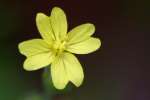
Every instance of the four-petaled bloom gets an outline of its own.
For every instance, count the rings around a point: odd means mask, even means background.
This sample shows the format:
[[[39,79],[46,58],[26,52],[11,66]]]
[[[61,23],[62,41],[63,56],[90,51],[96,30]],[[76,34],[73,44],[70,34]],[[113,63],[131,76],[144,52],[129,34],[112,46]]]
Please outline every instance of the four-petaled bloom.
[[[37,70],[45,67],[51,64],[51,73],[52,79],[54,86],[58,89],[64,89],[68,82],[72,82],[75,86],[79,87],[82,83],[84,78],[84,75],[83,70],[81,65],[77,59],[72,53],[79,54],[87,54],[95,51],[100,47],[101,43],[99,39],[97,38],[91,37],[94,32],[95,32],[95,28],[93,24],[88,23],[80,25],[75,28],[69,32],[67,33],[68,26],[66,16],[63,10],[57,7],[53,7],[52,11],[50,16],[46,16],[46,15],[42,13],[38,13],[36,17],[36,23],[38,30],[41,35],[42,39],[33,39],[25,41],[19,44],[19,49],[20,53],[26,56],[27,58],[24,63],[24,66],[23,64],[25,70],[30,71]]]

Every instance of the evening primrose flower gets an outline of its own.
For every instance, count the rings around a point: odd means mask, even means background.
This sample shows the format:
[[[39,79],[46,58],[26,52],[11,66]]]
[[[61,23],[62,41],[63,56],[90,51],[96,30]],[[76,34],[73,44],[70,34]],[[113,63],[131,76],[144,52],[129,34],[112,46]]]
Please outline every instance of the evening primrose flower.
[[[27,57],[25,61],[23,66],[25,70],[30,71],[32,71],[40,69],[46,67],[51,64],[51,73],[52,81],[54,85],[57,89],[64,89],[68,82],[72,82],[75,86],[79,87],[82,83],[84,78],[84,75],[82,67],[78,60],[73,54],[87,54],[95,51],[100,47],[101,43],[99,39],[97,38],[92,37],[93,33],[95,32],[95,28],[93,24],[88,23],[80,25],[76,27],[67,33],[68,26],[66,16],[64,12],[61,8],[55,7],[52,10],[50,17],[42,13],[38,13],[36,17],[36,24],[39,32],[42,38],[43,39],[33,39],[22,42],[19,45],[19,52]]]

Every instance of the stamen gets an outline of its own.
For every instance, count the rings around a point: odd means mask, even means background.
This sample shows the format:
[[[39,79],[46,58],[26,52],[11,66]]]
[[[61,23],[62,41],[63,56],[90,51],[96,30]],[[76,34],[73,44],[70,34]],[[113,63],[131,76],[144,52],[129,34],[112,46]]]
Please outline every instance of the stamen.
[[[56,54],[57,55],[61,54],[65,49],[66,47],[66,41],[62,41],[60,42],[61,41],[58,41],[54,42],[54,43],[52,48]]]

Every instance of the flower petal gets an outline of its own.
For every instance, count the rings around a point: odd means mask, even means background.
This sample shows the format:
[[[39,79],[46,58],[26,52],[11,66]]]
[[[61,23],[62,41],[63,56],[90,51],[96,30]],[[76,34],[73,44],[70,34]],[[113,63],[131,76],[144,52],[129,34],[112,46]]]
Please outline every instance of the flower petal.
[[[84,77],[83,70],[81,65],[78,60],[73,54],[69,53],[65,53],[63,58],[64,60],[65,69],[67,73],[69,80],[78,87],[82,84]]]
[[[62,39],[60,40],[64,39],[67,33],[67,20],[66,16],[64,12],[61,8],[55,7],[52,9],[51,16],[51,20],[50,18],[51,22],[51,23],[55,36],[56,39]]]
[[[29,57],[25,60],[24,65],[24,69],[28,71],[38,70],[39,69],[47,66],[54,60],[54,56],[52,52],[46,52],[48,53],[43,53]]]
[[[101,43],[101,41],[97,38],[89,37],[91,38],[86,39],[86,40],[75,44],[69,45],[68,44],[67,51],[77,54],[86,54],[96,51],[99,47],[100,49]]]
[[[82,41],[90,37],[95,31],[95,26],[93,24],[87,23],[88,24],[83,24],[76,27],[69,32],[68,35],[69,40],[68,43],[71,44],[77,43]]]
[[[49,46],[44,40],[40,39],[31,39],[33,40],[29,40],[19,43],[18,47],[21,54],[22,54],[28,57],[31,56],[35,55],[40,53],[49,51]]]
[[[56,58],[54,62],[52,63],[51,68],[51,73],[52,79],[54,86],[58,89],[64,89],[68,82],[69,82],[65,68],[65,66],[63,62],[63,59],[61,57],[57,57],[59,58]]]
[[[43,39],[44,39],[48,42],[51,42],[54,38],[54,33],[53,33],[50,21],[50,17],[49,17],[42,13],[38,13],[36,17],[36,24],[39,31]]]

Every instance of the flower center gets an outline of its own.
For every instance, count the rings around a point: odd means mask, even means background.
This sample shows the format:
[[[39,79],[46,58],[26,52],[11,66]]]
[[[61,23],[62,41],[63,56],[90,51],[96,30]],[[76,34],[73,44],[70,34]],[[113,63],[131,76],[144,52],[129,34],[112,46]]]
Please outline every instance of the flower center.
[[[53,49],[56,54],[56,55],[60,54],[65,50],[66,46],[66,41],[55,41],[52,48],[53,48]]]

